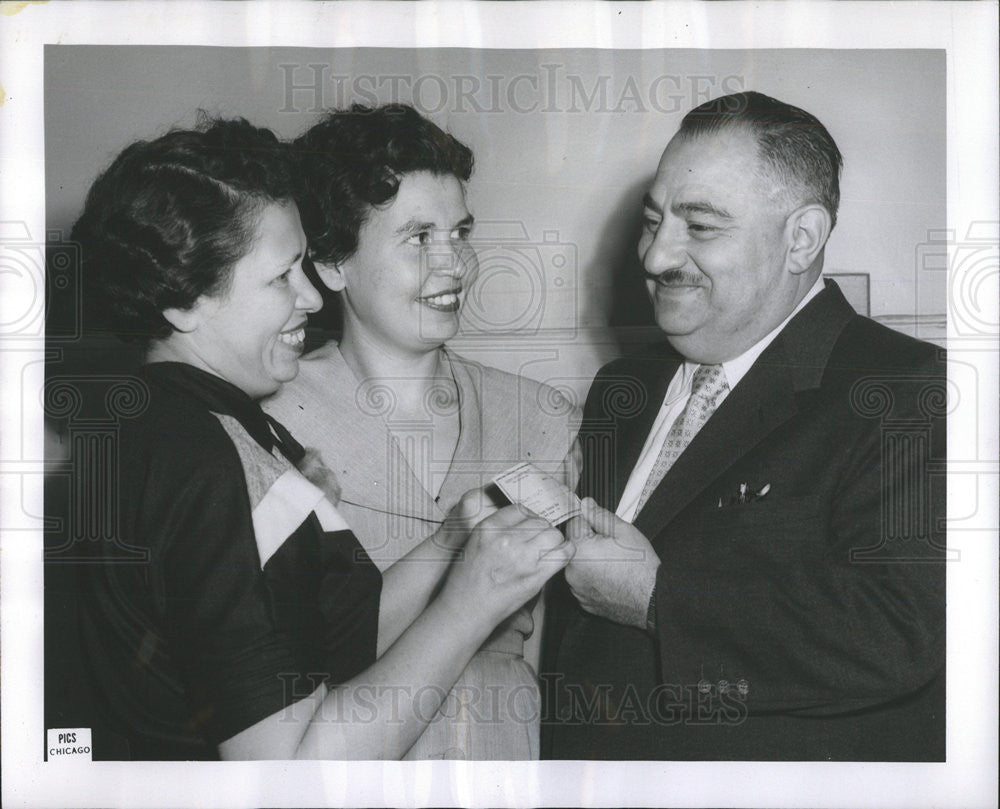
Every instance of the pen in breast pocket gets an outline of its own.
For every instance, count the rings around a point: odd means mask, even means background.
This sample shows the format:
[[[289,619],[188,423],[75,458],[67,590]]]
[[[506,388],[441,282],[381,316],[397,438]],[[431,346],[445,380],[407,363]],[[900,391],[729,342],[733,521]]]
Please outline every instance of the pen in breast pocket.
[[[738,494],[730,496],[729,505],[746,504],[762,498],[767,495],[772,486],[768,483],[755,492],[749,489],[748,483],[739,483]],[[724,506],[724,498],[720,497],[717,504],[717,508],[722,509]]]

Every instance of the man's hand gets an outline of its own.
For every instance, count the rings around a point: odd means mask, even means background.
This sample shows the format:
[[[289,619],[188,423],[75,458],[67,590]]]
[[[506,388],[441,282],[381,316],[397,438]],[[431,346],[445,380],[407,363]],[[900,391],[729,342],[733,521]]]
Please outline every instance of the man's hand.
[[[599,506],[590,497],[582,500],[583,514],[567,522],[567,537],[575,544],[576,552],[565,573],[565,578],[581,607],[586,611],[622,624],[645,629],[648,604],[655,585],[656,574],[660,561],[646,537],[632,525]]]

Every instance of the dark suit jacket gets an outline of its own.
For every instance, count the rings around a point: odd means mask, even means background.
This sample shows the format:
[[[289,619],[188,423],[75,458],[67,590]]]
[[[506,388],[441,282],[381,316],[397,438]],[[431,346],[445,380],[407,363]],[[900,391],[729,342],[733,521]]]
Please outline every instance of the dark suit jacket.
[[[662,559],[656,583],[657,637],[582,612],[559,579],[552,589],[544,657],[543,755],[562,759],[941,760],[944,756],[945,588],[943,559],[945,374],[942,351],[857,316],[831,281],[787,326],[732,391],[668,473],[634,521]],[[605,365],[591,386],[580,436],[584,459],[580,492],[614,510],[681,358],[666,345]],[[741,483],[752,493],[769,490],[746,504],[737,501]]]

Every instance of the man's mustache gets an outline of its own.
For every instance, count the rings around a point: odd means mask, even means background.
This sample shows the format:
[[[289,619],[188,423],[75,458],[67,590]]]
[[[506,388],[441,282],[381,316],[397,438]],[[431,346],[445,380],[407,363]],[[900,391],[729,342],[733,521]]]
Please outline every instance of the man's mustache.
[[[701,277],[681,270],[669,270],[662,273],[654,274],[647,272],[644,273],[647,280],[662,285],[692,285],[699,286],[703,283]]]

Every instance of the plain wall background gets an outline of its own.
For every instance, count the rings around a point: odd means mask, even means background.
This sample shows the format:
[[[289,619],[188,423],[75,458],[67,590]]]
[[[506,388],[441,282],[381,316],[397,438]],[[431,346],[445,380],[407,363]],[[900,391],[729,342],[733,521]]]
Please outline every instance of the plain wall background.
[[[397,101],[411,103],[475,150],[476,169],[469,186],[469,206],[476,216],[482,274],[466,305],[466,328],[455,344],[466,355],[552,383],[581,397],[598,366],[619,353],[632,328],[652,324],[634,254],[641,200],[663,148],[687,110],[709,98],[744,89],[755,89],[810,110],[827,126],[845,156],[840,217],[827,249],[826,273],[869,273],[872,316],[905,325],[920,317],[944,317],[946,296],[943,273],[922,270],[919,247],[945,226],[945,60],[943,51],[711,50],[597,50],[351,49],[47,46],[45,76],[46,200],[48,229],[68,233],[95,176],[129,142],[195,123],[197,109],[228,116],[241,115],[286,137],[296,136],[318,118],[318,106]]]

